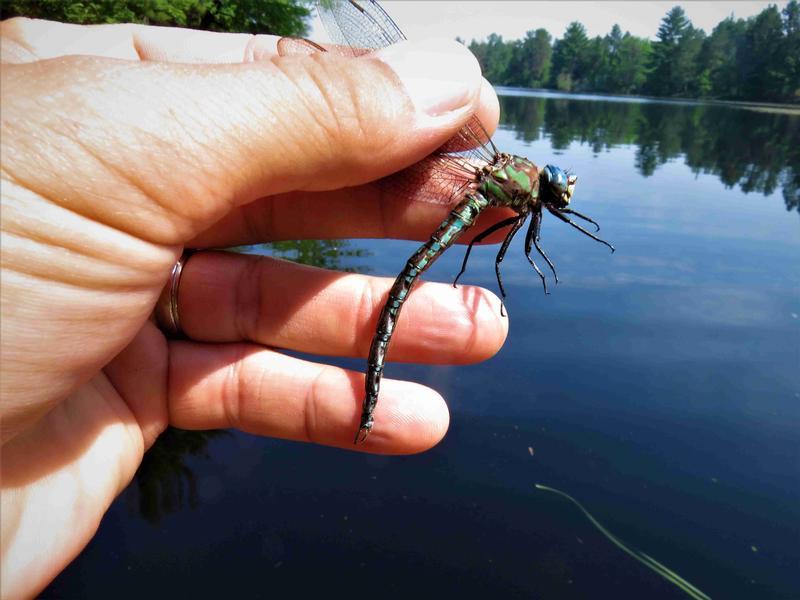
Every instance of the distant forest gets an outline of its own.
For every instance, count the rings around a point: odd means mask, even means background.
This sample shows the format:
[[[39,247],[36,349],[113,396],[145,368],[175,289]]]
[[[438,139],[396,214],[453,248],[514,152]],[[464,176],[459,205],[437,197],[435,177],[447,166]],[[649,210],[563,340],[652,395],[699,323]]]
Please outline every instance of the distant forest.
[[[486,76],[493,84],[569,91],[792,103],[800,103],[800,5],[797,0],[791,0],[781,12],[774,4],[748,20],[728,18],[719,23],[709,36],[693,26],[680,6],[673,7],[663,19],[654,42],[625,33],[616,24],[608,35],[589,39],[584,26],[578,21],[571,22],[562,38],[554,41],[545,29],[530,30],[522,40],[505,41],[495,33],[482,42],[473,41],[468,45],[480,62]],[[130,22],[214,30],[298,36],[306,35],[312,1],[308,0],[5,0],[0,5],[0,19],[20,15],[82,24]]]
[[[615,24],[609,34],[589,39],[584,26],[576,20],[570,24],[563,37],[554,41],[545,29],[530,30],[522,40],[505,41],[497,34],[491,34],[485,42],[471,41],[469,47],[481,64],[485,76],[492,84],[533,88],[547,88],[573,92],[594,92],[675,97],[793,103],[800,103],[800,2],[791,0],[781,12],[774,4],[747,20],[730,17],[719,23],[709,35],[694,27],[680,6],[674,7],[663,17],[654,42],[625,33]]]

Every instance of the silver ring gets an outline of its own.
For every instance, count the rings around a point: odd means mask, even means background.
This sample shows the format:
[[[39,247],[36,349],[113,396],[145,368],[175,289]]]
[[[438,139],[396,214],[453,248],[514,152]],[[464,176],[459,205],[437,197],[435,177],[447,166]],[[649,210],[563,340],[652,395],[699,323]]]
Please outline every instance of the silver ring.
[[[179,291],[182,272],[189,259],[196,251],[189,249],[185,249],[182,255],[172,268],[169,280],[165,286],[157,302],[155,312],[156,320],[160,328],[171,337],[179,338],[185,336],[181,327],[178,305]]]

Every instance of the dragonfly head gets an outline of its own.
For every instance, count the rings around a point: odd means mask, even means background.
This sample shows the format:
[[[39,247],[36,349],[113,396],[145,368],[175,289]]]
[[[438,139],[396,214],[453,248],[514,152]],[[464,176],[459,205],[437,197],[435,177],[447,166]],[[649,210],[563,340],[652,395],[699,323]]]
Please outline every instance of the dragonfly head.
[[[559,167],[552,165],[546,165],[540,175],[540,196],[543,203],[557,209],[562,209],[568,206],[572,196],[577,179],[575,175],[569,174]]]

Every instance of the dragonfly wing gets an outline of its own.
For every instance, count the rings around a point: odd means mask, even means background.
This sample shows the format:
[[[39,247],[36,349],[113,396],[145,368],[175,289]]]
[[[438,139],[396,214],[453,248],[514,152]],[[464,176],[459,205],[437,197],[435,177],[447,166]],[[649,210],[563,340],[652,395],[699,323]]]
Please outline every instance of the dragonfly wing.
[[[419,162],[397,173],[380,180],[378,184],[394,195],[402,196],[410,202],[418,201],[432,204],[453,205],[461,201],[466,193],[475,189],[481,177],[482,168],[493,161],[487,154],[483,146],[457,152],[448,152],[438,151]]]
[[[391,45],[407,39],[399,27],[375,0],[319,0],[317,6],[320,17],[334,43],[344,46],[349,45],[355,55],[360,55],[366,52]],[[484,127],[474,115],[461,130],[442,148],[439,152],[457,152],[478,147],[484,147],[489,158],[496,155],[497,151]]]
[[[382,180],[395,193],[401,193],[411,201],[421,201],[430,203],[451,205],[461,201],[464,193],[476,187],[481,175],[482,168],[494,162],[499,154],[490,137],[478,118],[473,115],[459,131],[432,154],[418,163]]]
[[[499,152],[492,141],[490,136],[476,115],[472,115],[462,128],[451,138],[436,151],[440,154],[446,154],[453,153],[458,154],[466,152],[478,154],[474,158],[479,158],[489,162],[496,156]]]
[[[319,0],[317,7],[321,19],[333,42],[337,44],[349,46],[355,55],[360,55],[367,51],[373,50],[385,47],[407,39],[396,24],[377,2],[373,0]]]
[[[435,155],[432,155],[401,171],[379,180],[376,184],[388,196],[401,198],[407,203],[420,202],[431,204],[446,205],[455,204],[463,198],[465,192],[469,190],[475,179],[475,174],[456,166],[451,170],[448,162]]]
[[[416,164],[379,181],[378,185],[391,194],[404,197],[410,202],[417,201],[435,204],[451,205],[460,201],[465,193],[474,187],[482,167],[494,160],[498,152],[489,135],[477,117],[473,116],[457,133],[430,156]],[[329,50],[339,54],[359,56],[374,50],[388,46],[407,39],[397,25],[375,0],[319,0],[317,6],[320,17],[334,45],[327,48],[308,40],[283,37],[278,43],[278,50],[281,55],[294,54],[309,54]]]
[[[346,57],[360,56],[369,52],[369,50],[357,51],[348,46],[329,44],[325,46],[304,38],[299,38],[283,37],[278,40],[277,49],[279,56],[298,55],[309,55],[323,52],[327,52]]]

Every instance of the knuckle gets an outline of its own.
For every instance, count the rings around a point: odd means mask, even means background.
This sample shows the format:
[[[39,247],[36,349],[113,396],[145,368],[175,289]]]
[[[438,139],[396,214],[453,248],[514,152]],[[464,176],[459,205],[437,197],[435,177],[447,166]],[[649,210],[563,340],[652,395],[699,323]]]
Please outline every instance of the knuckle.
[[[222,383],[221,397],[221,401],[224,419],[228,426],[237,429],[241,427],[241,413],[240,408],[244,382],[246,375],[244,366],[246,358],[246,354],[242,345],[236,351],[225,371]]]
[[[352,162],[374,160],[376,153],[382,152],[397,137],[391,126],[391,98],[388,77],[368,61],[355,62],[341,57],[320,53],[305,58],[303,62],[285,65],[284,73],[289,77],[298,93],[300,116],[305,124],[305,131],[297,130],[297,134],[306,135],[311,132],[311,140],[306,139],[305,143],[315,139],[318,151],[333,155],[340,160],[349,156]]]
[[[238,281],[235,286],[234,311],[235,318],[234,330],[239,338],[247,340],[256,339],[260,326],[261,315],[266,311],[262,310],[265,299],[263,292],[265,288],[263,284],[264,274],[259,259],[247,257],[240,272]]]
[[[319,399],[324,393],[324,381],[326,370],[325,368],[321,368],[309,383],[307,394],[303,406],[303,435],[305,440],[311,442],[317,442],[319,437],[318,418],[318,413],[320,406]]]
[[[355,312],[357,316],[355,325],[356,331],[355,336],[357,349],[359,356],[367,356],[369,352],[376,320],[375,315],[379,307],[384,291],[380,279],[369,277],[361,287],[361,291],[357,303],[357,308]]]
[[[13,43],[15,46],[9,49],[16,50],[24,48],[30,48],[30,37],[34,35],[34,31],[37,25],[37,21],[28,17],[17,16],[1,21],[0,22],[0,33],[5,44]],[[31,59],[35,55],[31,52]]]

